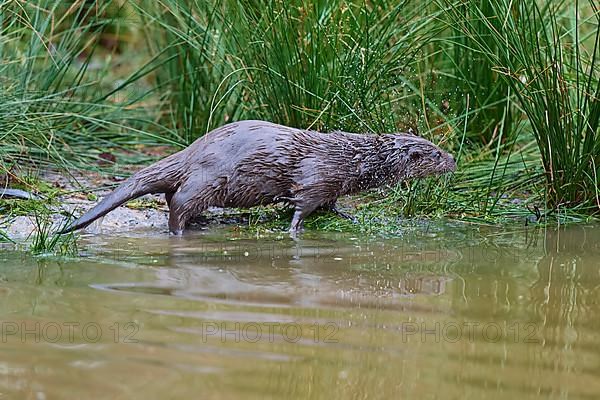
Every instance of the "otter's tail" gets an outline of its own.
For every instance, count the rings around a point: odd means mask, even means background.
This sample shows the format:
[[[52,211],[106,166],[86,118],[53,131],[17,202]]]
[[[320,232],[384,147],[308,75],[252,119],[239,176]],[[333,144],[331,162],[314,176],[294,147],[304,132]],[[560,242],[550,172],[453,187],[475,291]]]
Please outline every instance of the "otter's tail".
[[[128,201],[149,193],[164,193],[177,191],[181,177],[181,152],[170,156],[137,172],[100,201],[97,205],[63,229],[58,232],[58,234],[63,234],[87,227],[91,223],[107,214],[119,206]]]

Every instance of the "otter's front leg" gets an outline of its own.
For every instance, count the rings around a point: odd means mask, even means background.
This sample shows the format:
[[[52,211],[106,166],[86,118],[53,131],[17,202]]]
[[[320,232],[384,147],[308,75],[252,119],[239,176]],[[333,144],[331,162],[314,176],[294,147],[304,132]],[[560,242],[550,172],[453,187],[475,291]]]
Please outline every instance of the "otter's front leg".
[[[301,160],[297,176],[294,177],[294,187],[292,201],[295,206],[295,211],[289,231],[291,236],[295,238],[298,232],[303,229],[303,222],[305,218],[317,209],[327,204],[334,205],[336,198],[328,193],[328,177],[320,174],[319,161],[315,158],[308,157]]]
[[[339,210],[336,205],[336,201],[331,203],[327,204],[322,207],[325,210],[331,212],[335,214],[339,217],[349,220],[355,223],[357,221],[355,217],[349,214]]]
[[[293,216],[291,224],[289,230],[289,232],[292,237],[296,237],[297,234],[303,230],[303,226],[304,218],[309,214],[302,209],[296,208]]]
[[[289,230],[290,236],[295,238],[299,232],[303,231],[303,223],[305,218],[313,212],[319,207],[319,203],[308,203],[304,201],[296,203],[295,211]]]

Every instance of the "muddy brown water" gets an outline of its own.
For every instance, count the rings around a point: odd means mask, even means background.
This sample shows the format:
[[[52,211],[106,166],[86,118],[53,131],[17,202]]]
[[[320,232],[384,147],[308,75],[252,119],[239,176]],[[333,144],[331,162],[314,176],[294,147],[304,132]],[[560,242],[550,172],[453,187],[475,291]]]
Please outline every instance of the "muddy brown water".
[[[410,228],[399,238],[382,238],[309,232],[296,242],[277,234],[255,237],[227,228],[193,233],[178,239],[154,231],[83,237],[80,258],[33,257],[7,248],[0,251],[0,399],[57,399],[61,398],[128,399],[202,398],[207,399],[401,398],[440,399],[597,399],[600,395],[600,226],[575,226],[557,229],[495,228],[447,224],[431,224]]]

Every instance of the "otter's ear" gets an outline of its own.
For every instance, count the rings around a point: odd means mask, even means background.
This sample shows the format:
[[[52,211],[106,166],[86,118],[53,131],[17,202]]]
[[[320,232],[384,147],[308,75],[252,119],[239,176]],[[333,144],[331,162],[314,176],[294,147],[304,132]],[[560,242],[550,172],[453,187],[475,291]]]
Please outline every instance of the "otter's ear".
[[[416,161],[416,160],[421,158],[423,154],[422,155],[422,151],[418,148],[410,148],[408,152],[409,159],[412,161]]]

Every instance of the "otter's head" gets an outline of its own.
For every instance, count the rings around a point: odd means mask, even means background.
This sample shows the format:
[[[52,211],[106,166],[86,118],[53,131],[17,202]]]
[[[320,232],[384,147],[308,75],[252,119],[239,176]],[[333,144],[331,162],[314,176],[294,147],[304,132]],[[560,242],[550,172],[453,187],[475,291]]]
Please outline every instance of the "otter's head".
[[[395,144],[394,146],[398,153],[398,162],[404,166],[403,171],[405,178],[421,178],[434,175],[439,175],[455,171],[456,167],[456,163],[452,155],[446,152],[431,142],[420,137],[408,134],[397,134],[393,135]]]

